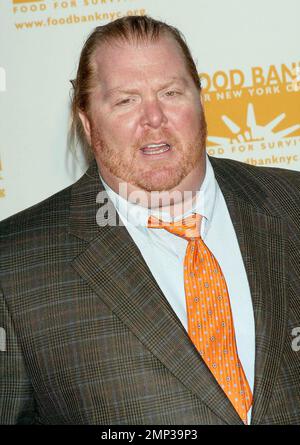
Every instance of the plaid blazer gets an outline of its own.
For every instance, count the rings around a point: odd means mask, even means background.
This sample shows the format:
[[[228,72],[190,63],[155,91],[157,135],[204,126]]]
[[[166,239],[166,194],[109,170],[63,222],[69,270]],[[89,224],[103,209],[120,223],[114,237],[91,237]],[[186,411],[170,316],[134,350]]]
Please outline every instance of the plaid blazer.
[[[76,183],[33,207],[1,222],[1,326],[6,330],[6,351],[0,351],[1,368],[0,395],[0,423],[142,425],[242,424],[239,417],[201,358],[153,277],[137,247],[123,226],[99,226],[96,221],[96,212],[101,225],[105,216],[96,200],[97,193],[102,189],[95,161]],[[295,331],[300,325],[300,174],[288,170],[254,167],[229,160],[211,159],[217,179],[225,198],[238,238],[250,286],[254,310],[256,337],[254,402],[252,414],[252,424],[300,424],[300,350]]]

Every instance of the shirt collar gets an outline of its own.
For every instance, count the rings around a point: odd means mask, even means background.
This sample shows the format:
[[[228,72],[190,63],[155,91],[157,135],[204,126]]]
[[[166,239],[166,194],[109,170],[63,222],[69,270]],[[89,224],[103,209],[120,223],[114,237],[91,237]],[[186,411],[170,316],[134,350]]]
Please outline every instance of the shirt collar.
[[[130,225],[138,228],[147,227],[148,219],[150,214],[154,216],[159,217],[166,221],[170,221],[172,220],[169,214],[156,212],[152,210],[131,202],[127,200],[114,191],[108,186],[99,173],[99,176],[109,196],[125,226]],[[213,215],[217,188],[214,172],[208,156],[206,156],[206,171],[204,179],[198,192],[196,200],[192,208],[187,212],[175,218],[176,221],[183,218],[193,213],[198,213],[203,216],[205,221],[204,228],[205,232],[206,232]]]

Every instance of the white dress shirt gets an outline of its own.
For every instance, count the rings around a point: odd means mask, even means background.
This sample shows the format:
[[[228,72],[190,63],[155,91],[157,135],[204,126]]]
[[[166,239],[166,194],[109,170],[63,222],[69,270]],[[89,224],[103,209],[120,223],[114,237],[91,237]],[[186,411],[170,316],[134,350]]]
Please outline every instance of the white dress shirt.
[[[201,228],[201,236],[219,263],[226,281],[229,293],[239,358],[244,369],[248,382],[253,394],[254,378],[255,346],[255,332],[252,302],[248,281],[235,231],[222,193],[215,178],[214,172],[208,157],[206,157],[206,174],[194,205],[190,211],[173,219],[177,220],[187,216],[192,213],[198,213],[202,215]],[[184,284],[183,266],[187,241],[163,229],[150,229],[146,227],[150,213],[167,221],[172,221],[168,213],[159,213],[128,201],[112,190],[100,177],[109,196],[115,206],[122,221],[141,253],[151,272],[169,303],[187,331],[187,317]],[[251,408],[248,413],[248,423],[250,423],[251,413]]]

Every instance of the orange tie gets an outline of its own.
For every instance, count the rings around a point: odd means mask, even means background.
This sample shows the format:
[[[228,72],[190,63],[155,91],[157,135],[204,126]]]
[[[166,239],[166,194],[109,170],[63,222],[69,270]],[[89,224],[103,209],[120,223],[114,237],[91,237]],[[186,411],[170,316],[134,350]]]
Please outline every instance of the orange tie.
[[[184,279],[188,324],[188,334],[208,367],[245,424],[247,424],[247,413],[252,404],[252,394],[242,366],[239,359],[236,344],[234,328],[227,285],[219,264],[200,236],[201,215],[193,214],[183,220],[171,223],[165,222],[152,216],[148,219],[148,228],[163,228],[171,233],[184,238],[188,241],[184,262]]]

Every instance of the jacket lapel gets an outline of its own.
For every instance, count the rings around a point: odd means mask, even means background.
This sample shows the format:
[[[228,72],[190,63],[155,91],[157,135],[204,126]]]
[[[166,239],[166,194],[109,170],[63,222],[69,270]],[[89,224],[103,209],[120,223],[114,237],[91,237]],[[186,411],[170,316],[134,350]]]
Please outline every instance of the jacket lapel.
[[[286,336],[287,314],[287,290],[288,280],[287,276],[288,250],[287,239],[288,241],[287,225],[275,209],[276,203],[268,202],[267,192],[258,184],[251,195],[249,192],[254,183],[247,185],[245,177],[247,173],[233,168],[223,160],[212,159],[216,177],[225,198],[238,239],[251,291],[255,322],[255,338],[256,342],[255,359],[255,374],[252,416],[251,424],[259,424],[267,410],[273,391],[274,384],[280,367],[282,352]],[[252,180],[249,174],[248,181]]]
[[[70,233],[89,242],[85,249],[73,262],[73,267],[95,292],[139,339],[150,352],[190,391],[199,398],[218,416],[225,422],[229,424],[243,424],[238,415],[199,355],[182,325],[158,286],[137,247],[125,228],[121,225],[113,226],[114,216],[104,222],[103,206],[97,207],[96,202],[97,191],[103,193],[103,187],[99,180],[96,166],[94,163],[85,176],[73,186],[71,203],[70,226]],[[98,210],[98,225],[95,216]],[[104,195],[98,201],[104,202]]]

